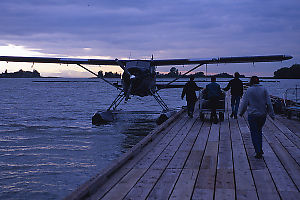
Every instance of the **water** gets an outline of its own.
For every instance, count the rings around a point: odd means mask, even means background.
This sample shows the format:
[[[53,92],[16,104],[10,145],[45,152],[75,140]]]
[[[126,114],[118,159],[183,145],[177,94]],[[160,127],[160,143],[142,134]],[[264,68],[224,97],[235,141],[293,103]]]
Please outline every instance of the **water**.
[[[102,81],[97,82],[93,79],[54,79],[59,80],[80,81],[78,82],[32,82],[45,79],[0,79],[0,88],[1,94],[0,111],[0,199],[61,199],[104,168],[134,145],[156,127],[155,120],[159,115],[147,114],[125,114],[119,115],[117,121],[103,126],[91,126],[91,117],[98,110],[105,110],[117,95],[118,91]],[[122,103],[119,108],[126,110],[137,110],[160,111],[161,109],[152,97],[134,97],[126,105]],[[182,89],[173,89],[161,90],[160,94],[170,108],[178,109],[186,103],[180,97]],[[300,80],[280,80],[280,82],[269,82],[263,83],[273,95],[282,96],[285,89],[300,84]],[[197,83],[202,87],[207,83]],[[220,83],[224,88],[226,83]]]

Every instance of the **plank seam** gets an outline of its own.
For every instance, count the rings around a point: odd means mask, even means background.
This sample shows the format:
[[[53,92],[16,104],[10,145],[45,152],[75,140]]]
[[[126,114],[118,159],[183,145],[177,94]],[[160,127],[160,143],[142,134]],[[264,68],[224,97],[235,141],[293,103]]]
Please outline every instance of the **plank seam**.
[[[220,140],[221,135],[220,137],[220,124],[225,122],[221,122],[219,125],[219,130],[218,145],[217,155],[216,164],[215,175],[214,186],[213,199],[215,199],[216,193],[216,186],[217,174],[218,170],[217,167],[218,169],[217,165],[218,167],[219,155]]]
[[[231,146],[231,155],[232,157],[233,171],[234,184],[235,190],[235,200],[237,199],[237,190],[236,183],[235,170],[234,157],[233,153],[233,149],[232,142],[233,144],[232,139],[232,135],[231,124],[229,118],[229,114],[227,114],[227,118],[229,123],[230,139],[231,143],[230,142]]]

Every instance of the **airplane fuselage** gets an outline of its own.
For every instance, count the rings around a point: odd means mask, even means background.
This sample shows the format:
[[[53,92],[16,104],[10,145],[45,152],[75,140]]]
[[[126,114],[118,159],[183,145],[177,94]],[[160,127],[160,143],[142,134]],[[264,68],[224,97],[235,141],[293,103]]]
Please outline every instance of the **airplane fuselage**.
[[[134,60],[132,61],[128,61],[125,66],[124,66],[129,73],[124,72],[122,75],[122,83],[125,93],[128,93],[127,92],[132,95],[135,95],[143,97],[144,96],[152,95],[156,88],[156,73],[155,66],[152,66],[150,61]]]

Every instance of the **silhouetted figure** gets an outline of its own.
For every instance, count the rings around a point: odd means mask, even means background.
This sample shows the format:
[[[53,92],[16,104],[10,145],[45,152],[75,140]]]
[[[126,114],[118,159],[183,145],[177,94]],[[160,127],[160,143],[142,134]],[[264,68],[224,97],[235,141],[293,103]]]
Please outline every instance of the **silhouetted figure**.
[[[206,86],[205,91],[204,89],[203,94],[208,101],[209,108],[212,110],[211,113],[211,119],[214,123],[218,123],[218,118],[216,112],[216,110],[219,104],[219,100],[221,99],[222,95],[223,95],[219,84],[216,83],[216,78],[217,77],[213,76],[211,78],[211,83],[207,85]]]
[[[263,86],[259,85],[259,78],[256,76],[252,76],[250,80],[250,86],[247,90],[243,97],[240,109],[240,116],[242,116],[248,108],[248,120],[250,128],[251,136],[253,145],[256,153],[255,158],[262,158],[263,151],[262,148],[262,128],[265,123],[267,112],[273,120],[275,117],[271,102],[270,97],[267,90]]]
[[[243,94],[243,84],[239,77],[240,76],[238,72],[235,72],[234,77],[234,79],[230,80],[228,84],[224,90],[227,91],[230,89],[231,89],[231,100],[232,114],[229,116],[232,117],[237,118],[237,116],[240,100]]]
[[[192,118],[193,116],[194,109],[196,101],[197,101],[197,97],[195,91],[196,91],[200,90],[200,86],[199,88],[194,81],[194,77],[192,76],[191,75],[190,79],[185,85],[182,92],[181,96],[182,100],[186,94],[187,107],[188,115],[188,116]]]

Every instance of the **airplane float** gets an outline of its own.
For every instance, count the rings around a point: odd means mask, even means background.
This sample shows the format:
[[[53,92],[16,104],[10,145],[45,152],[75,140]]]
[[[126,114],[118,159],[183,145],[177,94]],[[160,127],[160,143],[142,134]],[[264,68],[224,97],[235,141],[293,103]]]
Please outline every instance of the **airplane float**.
[[[292,58],[292,56],[282,55],[268,55],[266,56],[255,56],[233,57],[223,57],[207,59],[170,59],[154,60],[153,57],[148,60],[129,60],[107,59],[87,59],[67,58],[33,57],[2,56],[0,56],[0,61],[13,62],[51,63],[66,64],[75,64],[86,70],[106,82],[120,91],[118,95],[106,111],[102,112],[100,111],[96,112],[92,118],[92,124],[97,125],[114,120],[114,114],[118,105],[124,100],[127,101],[133,94],[141,97],[152,95],[163,110],[159,118],[159,124],[161,123],[170,117],[172,113],[169,109],[167,105],[162,99],[158,93],[159,90],[168,86],[180,78],[176,78],[158,89],[156,86],[156,66],[181,65],[197,65],[182,75],[186,75],[191,72],[204,65],[210,64],[231,63],[245,63],[268,62],[274,62],[287,60]],[[83,65],[114,65],[119,66],[123,69],[122,80],[122,86],[119,86],[98,75]]]

